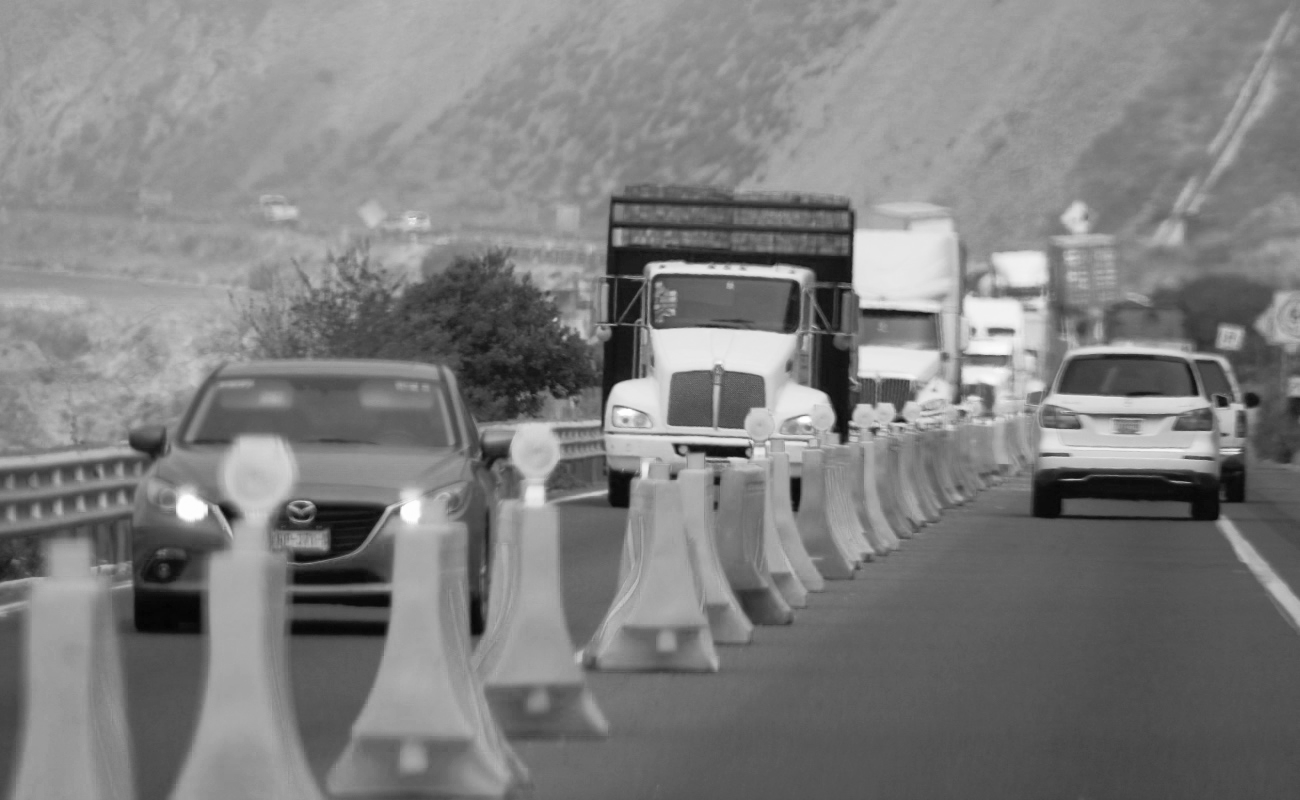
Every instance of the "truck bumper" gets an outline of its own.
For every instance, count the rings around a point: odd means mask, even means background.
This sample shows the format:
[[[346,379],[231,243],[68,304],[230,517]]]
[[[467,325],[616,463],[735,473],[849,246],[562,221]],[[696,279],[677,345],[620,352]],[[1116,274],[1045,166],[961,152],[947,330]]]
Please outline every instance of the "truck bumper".
[[[707,460],[722,462],[734,457],[744,458],[751,443],[744,437],[716,437],[664,434],[607,433],[603,434],[607,465],[610,470],[631,473],[639,472],[642,459],[656,459],[667,463],[674,475],[687,466],[687,456],[678,448],[705,452]],[[800,477],[803,452],[810,441],[804,438],[774,436],[773,441],[779,440],[785,442],[785,449],[790,459],[791,477]]]

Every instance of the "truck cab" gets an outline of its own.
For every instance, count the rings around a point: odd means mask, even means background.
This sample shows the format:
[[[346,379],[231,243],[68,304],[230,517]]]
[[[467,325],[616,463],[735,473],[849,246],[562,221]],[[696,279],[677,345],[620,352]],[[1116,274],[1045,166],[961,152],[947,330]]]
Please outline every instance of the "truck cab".
[[[803,449],[816,437],[811,415],[818,404],[834,407],[842,436],[847,419],[856,301],[851,285],[852,212],[846,201],[793,203],[770,195],[747,196],[723,190],[686,187],[631,187],[611,202],[611,230],[607,272],[601,292],[595,338],[604,342],[604,437],[611,506],[627,507],[632,481],[647,461],[665,461],[674,474],[686,466],[688,454],[701,453],[716,464],[751,453],[743,422],[752,408],[766,408],[776,420],[774,439],[785,441],[794,480],[800,475]]]

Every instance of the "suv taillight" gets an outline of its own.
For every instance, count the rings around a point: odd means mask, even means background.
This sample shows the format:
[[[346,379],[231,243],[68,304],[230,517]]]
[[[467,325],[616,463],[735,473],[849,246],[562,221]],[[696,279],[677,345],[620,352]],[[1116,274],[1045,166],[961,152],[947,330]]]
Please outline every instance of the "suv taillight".
[[[1040,410],[1039,419],[1041,427],[1056,429],[1081,429],[1081,423],[1076,413],[1057,406],[1044,404]]]
[[[1178,416],[1173,429],[1175,431],[1213,431],[1215,416],[1209,408],[1202,408],[1184,413]]]
[[[1246,438],[1248,430],[1247,425],[1247,416],[1245,410],[1238,410],[1236,415],[1235,436],[1242,439]]]

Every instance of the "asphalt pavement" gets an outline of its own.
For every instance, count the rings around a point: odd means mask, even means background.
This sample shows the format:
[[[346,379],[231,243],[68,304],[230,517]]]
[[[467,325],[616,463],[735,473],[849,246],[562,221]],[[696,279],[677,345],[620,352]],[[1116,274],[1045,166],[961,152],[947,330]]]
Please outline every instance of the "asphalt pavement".
[[[1026,480],[1012,479],[903,544],[902,549],[812,597],[791,627],[757,629],[753,645],[720,648],[722,671],[712,675],[589,674],[590,686],[613,728],[609,740],[517,744],[541,799],[568,800],[628,798],[780,798],[954,798],[1098,800],[1113,798],[1297,798],[1300,790],[1300,636],[1215,523],[1190,521],[1186,505],[1069,501],[1061,520],[1029,518]],[[338,756],[375,675],[383,640],[383,610],[300,609],[290,648],[297,713],[307,753],[319,778]],[[204,642],[198,634],[140,635],[129,630],[129,591],[117,592],[140,800],[167,798],[195,724],[203,677]],[[590,498],[562,506],[564,597],[575,646],[585,645],[614,595],[625,513]],[[1252,473],[1252,502],[1224,508],[1242,537],[1294,590],[1300,588],[1300,474],[1275,468]],[[0,620],[0,784],[10,777],[20,710],[22,616]]]

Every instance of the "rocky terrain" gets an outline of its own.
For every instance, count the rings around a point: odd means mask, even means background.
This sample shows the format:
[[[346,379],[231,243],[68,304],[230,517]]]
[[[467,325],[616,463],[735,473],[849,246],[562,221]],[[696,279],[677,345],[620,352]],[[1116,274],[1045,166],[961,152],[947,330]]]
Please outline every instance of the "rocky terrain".
[[[313,0],[46,0],[0,6],[0,201],[13,206],[128,207],[140,188],[171,191],[177,208],[236,217],[262,192],[286,193],[301,202],[305,217],[329,226],[355,221],[354,208],[372,196],[391,209],[427,208],[437,223],[545,227],[558,203],[580,203],[588,230],[599,229],[608,192],[629,181],[689,181],[840,192],[856,200],[930,199],[955,205],[975,251],[1037,245],[1065,204],[1079,196],[1096,206],[1106,229],[1136,231],[1151,227],[1197,164],[1282,8],[1285,0],[811,0]],[[1242,180],[1224,182],[1224,201],[1205,214],[1220,230],[1233,231],[1257,210],[1288,199],[1284,148],[1263,140]],[[1293,92],[1279,90],[1270,119],[1294,116]],[[1286,46],[1284,69],[1294,62],[1294,45]]]

